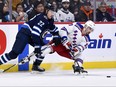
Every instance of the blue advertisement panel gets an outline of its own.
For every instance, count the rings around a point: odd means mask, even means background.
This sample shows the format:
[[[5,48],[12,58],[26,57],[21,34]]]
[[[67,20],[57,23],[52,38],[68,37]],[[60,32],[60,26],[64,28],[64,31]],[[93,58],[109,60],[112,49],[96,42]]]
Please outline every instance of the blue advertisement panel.
[[[29,45],[27,45],[22,53],[22,54],[19,55],[18,62],[20,62],[22,58],[26,57],[28,55],[29,51]],[[22,65],[18,65],[20,66],[18,67],[19,71],[28,71],[29,69],[29,63],[28,62]],[[19,24],[18,27],[19,31],[21,28],[21,24]]]

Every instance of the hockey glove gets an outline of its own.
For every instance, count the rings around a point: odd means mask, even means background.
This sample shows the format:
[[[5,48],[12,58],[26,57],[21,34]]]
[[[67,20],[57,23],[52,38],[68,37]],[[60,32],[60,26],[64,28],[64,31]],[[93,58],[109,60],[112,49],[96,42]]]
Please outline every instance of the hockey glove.
[[[76,47],[71,50],[71,54],[74,58],[76,56],[80,53],[80,49],[77,47]]]
[[[35,47],[34,53],[39,54],[41,54],[41,47],[39,47],[35,46],[34,49]]]
[[[63,46],[67,47],[65,48],[71,50],[72,46],[70,42],[67,40],[63,42]]]
[[[53,38],[53,42],[55,45],[56,46],[60,44],[61,44],[61,38],[58,36],[54,36]]]
[[[70,42],[69,42],[67,37],[65,36],[63,37],[62,38],[62,43],[64,47],[65,45],[66,49],[67,49],[71,50],[72,46]]]

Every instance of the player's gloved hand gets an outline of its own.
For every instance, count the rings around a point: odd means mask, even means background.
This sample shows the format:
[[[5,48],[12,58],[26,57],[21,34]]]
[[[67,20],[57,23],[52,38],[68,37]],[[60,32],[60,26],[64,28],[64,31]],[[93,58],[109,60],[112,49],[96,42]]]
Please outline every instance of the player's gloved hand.
[[[64,47],[65,45],[66,49],[67,49],[71,50],[72,46],[70,42],[69,42],[67,37],[65,36],[62,37],[62,43]]]
[[[71,50],[72,46],[70,42],[67,40],[63,42],[63,44],[66,48],[67,49]]]
[[[61,44],[61,38],[58,36],[54,36],[53,39],[53,44],[54,42],[56,47],[58,45]]]
[[[78,55],[80,53],[80,49],[77,47],[72,48],[72,49],[71,53],[72,52],[74,57]]]
[[[35,46],[34,49],[35,47],[34,52],[34,53],[39,54],[41,54],[41,47],[39,47]]]

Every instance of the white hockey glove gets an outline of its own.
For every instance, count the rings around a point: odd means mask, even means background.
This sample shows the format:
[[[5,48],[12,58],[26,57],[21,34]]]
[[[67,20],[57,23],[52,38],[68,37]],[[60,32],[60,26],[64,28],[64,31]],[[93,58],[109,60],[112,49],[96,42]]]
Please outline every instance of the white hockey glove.
[[[72,46],[70,42],[68,40],[67,36],[63,36],[62,39],[62,43],[64,47],[65,45],[66,49],[67,49],[71,50]]]
[[[81,52],[79,48],[78,47],[74,47],[73,49],[72,47],[71,53],[70,53],[72,57],[75,57],[76,56]]]
[[[67,47],[65,48],[71,50],[72,46],[70,42],[67,40],[62,43],[63,45],[63,46]]]

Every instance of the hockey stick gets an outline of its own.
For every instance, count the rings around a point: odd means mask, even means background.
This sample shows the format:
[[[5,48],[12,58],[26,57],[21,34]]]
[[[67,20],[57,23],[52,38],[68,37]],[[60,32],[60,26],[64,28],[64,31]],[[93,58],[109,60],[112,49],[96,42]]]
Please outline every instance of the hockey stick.
[[[24,58],[18,63],[14,64],[11,66],[5,69],[6,70],[0,69],[0,73],[8,71],[8,70],[17,65],[21,65],[27,62],[29,62],[31,57],[37,54],[33,52]],[[49,45],[45,45],[47,46],[43,46],[41,50],[42,51],[49,47]]]
[[[21,65],[27,62],[29,62],[31,57],[35,55],[36,55],[33,51],[32,53],[25,57],[18,63],[14,64],[11,66],[3,70],[1,68],[0,72],[2,73],[7,71],[13,67],[17,65]]]

